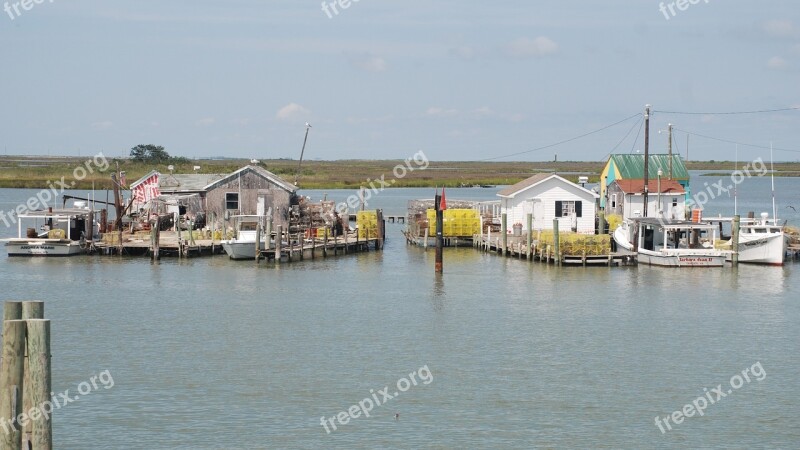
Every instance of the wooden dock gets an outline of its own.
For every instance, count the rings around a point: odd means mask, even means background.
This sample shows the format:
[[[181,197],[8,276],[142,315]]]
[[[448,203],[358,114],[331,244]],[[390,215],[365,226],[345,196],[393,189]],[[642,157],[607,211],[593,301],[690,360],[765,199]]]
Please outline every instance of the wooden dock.
[[[435,236],[415,236],[404,229],[403,233],[407,244],[414,245],[425,248],[431,247],[431,248],[435,247]],[[458,237],[444,237],[444,247],[469,247],[473,246],[473,236],[462,236]]]
[[[549,245],[540,246],[533,240],[529,249],[526,237],[510,236],[506,237],[506,248],[504,248],[501,237],[474,236],[473,244],[477,249],[507,257],[558,265],[587,266],[597,265],[610,266],[629,265],[633,260],[633,254],[616,252],[605,255],[580,254],[576,255],[564,254],[556,255],[555,250]]]
[[[285,234],[280,247],[260,251],[260,259],[265,259],[269,261],[275,261],[279,254],[279,262],[285,262],[369,251],[371,249],[378,250],[382,248],[383,240],[376,238],[365,239],[358,237],[357,233],[353,232],[345,236],[331,236],[326,239],[321,237],[312,237],[308,238],[302,233],[290,234],[288,240]],[[157,251],[158,256],[197,257],[224,254],[221,240],[203,239],[190,240],[185,238],[186,231],[179,240],[177,232],[171,231],[161,231]],[[154,248],[149,236],[141,235],[123,235],[123,241],[120,246],[118,239],[108,239],[94,244],[95,249],[101,254],[111,255],[154,256]]]

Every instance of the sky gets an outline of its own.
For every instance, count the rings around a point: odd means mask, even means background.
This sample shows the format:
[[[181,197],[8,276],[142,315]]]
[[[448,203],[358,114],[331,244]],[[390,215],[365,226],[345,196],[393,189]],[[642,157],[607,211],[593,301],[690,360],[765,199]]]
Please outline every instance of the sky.
[[[651,103],[650,151],[666,152],[668,123],[674,123],[674,150],[685,156],[687,145],[692,160],[733,160],[739,142],[739,160],[769,156],[769,144],[774,141],[774,160],[800,161],[800,8],[795,0],[692,0],[680,9],[676,3],[651,0],[400,1],[386,0],[240,0],[102,1],[36,0],[25,10],[17,0],[0,2],[0,146],[7,155],[126,155],[135,144],[162,144],[171,155],[190,157],[299,158],[307,121],[312,125],[305,154],[308,159],[403,159],[422,149],[430,160],[546,161],[559,160],[603,161],[608,154],[644,151],[644,106]],[[759,114],[675,114],[671,112],[745,112],[796,108]]]

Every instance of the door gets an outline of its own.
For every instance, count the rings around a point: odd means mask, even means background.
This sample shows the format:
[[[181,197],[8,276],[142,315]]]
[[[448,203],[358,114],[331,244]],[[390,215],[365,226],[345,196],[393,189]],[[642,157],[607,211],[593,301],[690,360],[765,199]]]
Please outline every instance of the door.
[[[532,202],[532,206],[534,222],[534,229],[544,229],[544,209],[543,202],[539,199],[534,199]]]

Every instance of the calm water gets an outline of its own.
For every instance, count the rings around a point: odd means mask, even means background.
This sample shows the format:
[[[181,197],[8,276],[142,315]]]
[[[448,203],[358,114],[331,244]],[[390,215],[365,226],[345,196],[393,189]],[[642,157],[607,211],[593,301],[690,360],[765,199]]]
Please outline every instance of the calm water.
[[[53,389],[74,395],[80,383],[107,369],[113,375],[114,388],[101,388],[58,410],[53,424],[57,449],[113,448],[150,449],[161,448],[657,448],[797,448],[800,391],[798,349],[800,321],[798,264],[791,263],[782,268],[743,266],[738,269],[556,268],[483,254],[471,249],[446,250],[444,277],[433,276],[433,253],[404,245],[399,225],[389,225],[386,251],[280,266],[230,261],[223,257],[186,260],[166,259],[152,266],[146,258],[78,257],[67,259],[0,259],[0,272],[5,300],[37,299],[46,301],[46,316],[53,321]],[[721,383],[727,389],[731,377],[760,361],[767,378],[752,381],[663,435],[653,418],[670,414]],[[427,364],[433,380],[420,384],[327,435],[319,418],[334,416],[388,385],[392,394],[398,381]],[[769,179],[753,179],[742,186],[741,211],[771,209]],[[434,190],[401,189],[382,192],[369,205],[402,215],[408,198],[431,197]],[[800,179],[780,179],[779,206],[794,215],[778,214],[797,225],[800,221],[786,205],[799,206]],[[0,208],[7,209],[31,196],[31,191],[0,190]],[[494,189],[451,189],[447,198],[492,198]],[[732,199],[725,197],[708,204],[708,213],[730,214]],[[330,197],[344,197],[351,191],[328,191]],[[305,193],[319,200],[322,191]]]

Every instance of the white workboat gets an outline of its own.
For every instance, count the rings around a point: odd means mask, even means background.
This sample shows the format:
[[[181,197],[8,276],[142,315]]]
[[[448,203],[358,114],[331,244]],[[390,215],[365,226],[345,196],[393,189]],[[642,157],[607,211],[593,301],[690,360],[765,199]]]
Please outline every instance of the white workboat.
[[[259,233],[259,226],[263,230],[262,224],[266,216],[252,215],[239,215],[231,217],[237,219],[237,233],[235,238],[228,240],[222,242],[223,248],[228,255],[230,259],[238,260],[247,259],[255,259],[256,255],[256,240],[258,235],[260,251],[264,251],[269,249],[270,238],[264,233]]]
[[[775,219],[768,219],[769,213],[762,213],[760,218],[740,218],[740,229],[738,243],[738,262],[745,263],[775,265],[783,265],[787,249],[787,238],[782,227]],[[708,222],[723,224],[732,225],[733,218],[710,218]],[[732,238],[720,242],[718,247],[727,250],[732,250]],[[728,260],[732,259],[729,255]]]
[[[40,211],[33,211],[18,215],[18,238],[3,239],[8,256],[34,256],[55,257],[72,256],[85,253],[89,250],[92,238],[97,232],[97,226],[93,219],[93,213],[87,209],[74,208],[67,209]]]
[[[650,218],[641,218],[624,221],[614,232],[614,238],[618,246],[635,253],[639,264],[670,267],[719,267],[723,266],[730,251],[721,250],[714,247],[717,241],[716,228],[713,224],[701,222],[695,222]]]

